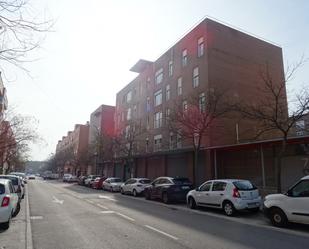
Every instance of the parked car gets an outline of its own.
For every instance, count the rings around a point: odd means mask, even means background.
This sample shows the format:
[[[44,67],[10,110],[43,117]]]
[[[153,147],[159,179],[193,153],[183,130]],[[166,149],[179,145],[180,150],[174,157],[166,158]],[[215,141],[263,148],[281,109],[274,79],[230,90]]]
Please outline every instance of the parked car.
[[[67,177],[66,182],[70,183],[77,182],[78,182],[78,177],[74,175],[70,175],[72,176]]]
[[[160,177],[156,179],[149,185],[150,186],[145,187],[144,192],[145,198],[148,199],[159,199],[163,201],[165,203],[169,203],[173,201],[185,202],[187,193],[194,187],[188,178],[178,177]]]
[[[132,179],[128,179],[125,183],[124,182],[121,186],[120,192],[123,194],[131,194],[136,197],[138,195],[142,194],[144,191],[145,187],[149,186],[151,182],[148,178],[130,178]]]
[[[287,226],[289,222],[301,223],[305,224],[309,224],[309,175],[302,178],[294,185],[284,194],[273,194],[265,196],[264,207],[264,211],[266,215],[275,226],[282,227]]]
[[[17,194],[19,198],[19,200],[23,199],[24,197],[25,192],[24,185],[21,178],[19,176],[13,175],[0,175],[0,179],[7,179],[11,180],[14,188],[14,190]]]
[[[197,208],[198,206],[202,206],[223,209],[223,210],[227,216],[233,216],[236,211],[243,210],[250,210],[255,212],[259,211],[261,204],[261,198],[258,190],[251,182],[247,180],[233,179],[221,179],[217,180],[211,180],[204,183],[199,187],[194,190],[190,191],[187,196],[187,202],[190,208],[193,209]]]
[[[63,182],[68,182],[68,179],[72,177],[72,174],[64,174],[63,177]]]
[[[27,181],[26,174],[22,172],[11,172],[8,174],[12,175],[16,175],[19,176],[23,179],[23,183],[26,184],[27,184]]]
[[[91,188],[96,189],[102,189],[102,186],[103,182],[108,178],[106,177],[97,177],[91,184]]]
[[[90,175],[85,179],[84,184],[85,182],[85,186],[90,187],[91,187],[92,182],[98,177],[100,177],[100,175]]]
[[[105,191],[106,190],[113,192],[117,192],[120,191],[120,188],[123,183],[123,182],[120,178],[114,177],[110,177],[112,178],[108,178],[104,181],[103,182],[102,187]]]
[[[85,181],[87,178],[87,176],[80,176],[78,179],[78,185],[85,185]]]
[[[20,209],[19,197],[15,191],[12,183],[11,180],[7,179],[0,179],[0,224],[1,228],[6,229],[8,229],[10,225],[11,218],[17,215]]]
[[[28,176],[29,181],[30,180],[32,180],[36,179],[36,176],[32,174]]]

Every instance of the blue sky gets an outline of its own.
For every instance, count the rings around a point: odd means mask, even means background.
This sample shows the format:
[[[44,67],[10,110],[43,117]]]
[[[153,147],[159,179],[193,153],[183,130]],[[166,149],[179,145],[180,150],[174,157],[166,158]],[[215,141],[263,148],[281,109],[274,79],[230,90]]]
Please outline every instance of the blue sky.
[[[232,1],[216,0],[109,0],[90,0],[86,1],[76,0],[30,0],[33,13],[55,19],[55,25],[52,32],[48,33],[40,49],[30,56],[39,60],[25,65],[31,73],[31,77],[13,67],[6,67],[6,77],[9,81],[5,82],[8,92],[9,104],[16,106],[18,113],[34,116],[39,122],[38,131],[46,142],[37,146],[32,146],[32,159],[43,160],[51,153],[55,151],[57,141],[78,123],[86,123],[92,111],[102,104],[115,105],[115,94],[137,75],[129,71],[139,58],[154,60],[170,47],[190,29],[200,21],[207,16],[277,44],[283,48],[284,62],[291,64],[297,62],[303,54],[309,58],[309,1],[263,0],[254,1],[236,0]],[[288,86],[289,91],[297,89],[302,85],[309,84],[308,74],[309,70],[308,63],[298,71],[297,76]]]

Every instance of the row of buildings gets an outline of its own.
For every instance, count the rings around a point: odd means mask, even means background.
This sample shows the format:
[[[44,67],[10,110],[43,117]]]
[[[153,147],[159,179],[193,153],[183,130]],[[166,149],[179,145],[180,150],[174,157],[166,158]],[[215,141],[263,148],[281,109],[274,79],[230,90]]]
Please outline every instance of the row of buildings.
[[[195,170],[192,139],[182,136],[181,132],[171,131],[169,121],[180,102],[185,111],[192,97],[197,99],[200,112],[204,112],[206,103],[212,92],[223,89],[227,94],[226,98],[240,100],[244,103],[257,104],[259,99],[269,97],[259,89],[263,83],[261,68],[267,64],[267,73],[271,76],[273,84],[284,81],[284,71],[281,47],[207,18],[200,23],[159,57],[156,61],[139,60],[130,70],[137,73],[137,77],[117,93],[115,106],[102,105],[90,115],[90,123],[75,125],[74,131],[70,131],[57,143],[56,156],[73,147],[72,152],[82,164],[62,159],[62,171],[77,174],[101,174],[126,178],[133,176],[153,178],[163,175],[176,176],[186,176],[195,180],[196,184],[211,178],[243,178],[250,179],[258,186],[268,191],[274,188],[276,183],[275,160],[280,139],[277,132],[270,132],[260,137],[258,141],[254,138],[259,129],[259,124],[242,118],[236,114],[228,118],[217,118],[202,137],[197,168]],[[304,119],[297,123],[298,131],[290,135],[288,149],[283,161],[282,180],[283,189],[305,172],[308,161],[308,137],[304,132],[306,124]],[[283,107],[283,116],[288,116],[288,105],[285,87],[280,102]],[[102,153],[98,147],[98,140],[102,136],[104,148]],[[105,141],[111,138],[117,148],[107,146]],[[82,160],[85,154],[88,150],[88,160]],[[94,146],[91,151],[89,156],[89,148]]]

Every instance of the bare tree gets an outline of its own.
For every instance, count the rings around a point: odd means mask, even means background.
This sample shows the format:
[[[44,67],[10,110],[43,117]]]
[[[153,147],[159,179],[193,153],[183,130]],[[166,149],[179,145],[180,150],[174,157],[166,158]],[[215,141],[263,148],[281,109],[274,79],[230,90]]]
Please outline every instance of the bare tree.
[[[30,51],[37,49],[41,43],[45,33],[50,30],[52,24],[51,21],[40,21],[31,16],[37,16],[37,14],[32,13],[32,8],[28,0],[5,0],[0,2],[0,60],[24,69],[22,66],[23,62],[29,61],[27,57]]]
[[[40,137],[39,137],[35,127],[36,126],[34,118],[27,116],[18,115],[13,112],[14,111],[10,111],[4,115],[5,119],[0,122],[0,151],[1,165],[7,163],[9,167],[17,157],[22,158],[26,158],[29,150],[29,145],[40,141]]]
[[[140,120],[135,120],[127,123],[127,125],[124,130],[114,137],[114,144],[116,153],[118,158],[124,158],[125,162],[129,169],[130,173],[130,177],[133,177],[135,173],[135,166],[134,155],[138,152],[138,148],[141,137],[144,133],[145,132]]]
[[[201,147],[203,139],[208,135],[211,128],[216,120],[229,112],[231,108],[227,101],[226,95],[227,91],[221,91],[217,89],[212,89],[208,92],[197,96],[196,94],[190,95],[185,99],[180,100],[175,103],[173,110],[168,119],[169,131],[175,134],[183,140],[189,140],[193,148],[194,153],[193,164],[193,182],[196,183],[197,179],[198,157]]]
[[[286,86],[289,81],[294,77],[296,71],[304,64],[305,60],[301,59],[300,62],[291,67],[288,68],[286,74],[282,73],[282,77],[275,77],[273,71],[267,63],[265,67],[260,73],[261,80],[261,84],[257,89],[257,96],[264,96],[257,99],[251,103],[239,103],[235,105],[236,109],[245,119],[255,122],[257,125],[258,129],[253,139],[255,140],[266,134],[271,134],[272,138],[274,136],[281,138],[281,146],[280,150],[276,155],[276,179],[277,191],[281,193],[281,162],[287,146],[288,137],[296,123],[309,111],[309,92],[307,88],[302,88],[298,93],[294,93],[290,103],[290,112],[288,109]]]

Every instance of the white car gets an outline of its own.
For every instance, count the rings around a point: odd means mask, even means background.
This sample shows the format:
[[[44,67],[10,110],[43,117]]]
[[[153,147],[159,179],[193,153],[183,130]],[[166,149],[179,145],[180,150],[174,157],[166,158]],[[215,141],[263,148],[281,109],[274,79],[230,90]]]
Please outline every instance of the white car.
[[[0,175],[0,179],[7,179],[11,180],[13,185],[14,189],[18,196],[20,201],[24,198],[25,191],[24,186],[22,179],[18,176],[14,175]]]
[[[112,178],[107,178],[102,184],[103,191],[104,190],[108,190],[112,192],[116,192],[120,191],[121,186],[123,183],[123,182],[120,178],[114,177],[110,177]]]
[[[243,210],[247,209],[255,212],[259,211],[261,204],[261,198],[258,190],[251,182],[247,180],[233,179],[219,179],[217,180],[211,180],[204,183],[201,186],[194,190],[191,190],[187,195],[187,202],[190,208],[193,209],[199,206],[210,207],[214,208],[223,209],[223,210],[227,216],[233,216],[237,210]]]
[[[288,190],[286,194],[272,194],[265,197],[264,205],[264,209],[265,215],[269,217],[273,225],[280,227],[284,227],[290,222],[309,224],[309,176],[305,176]]]
[[[68,182],[68,178],[69,180],[72,176],[72,174],[64,174],[63,177],[63,182]]]
[[[122,194],[127,194],[125,193],[132,194],[136,197],[138,195],[143,193],[146,186],[149,186],[151,182],[148,178],[132,178],[130,179],[129,179],[124,183],[121,185],[121,189],[120,190]]]
[[[17,215],[18,212],[20,207],[18,194],[16,194],[13,186],[11,180],[5,179],[0,179],[0,224],[1,228],[6,229],[8,229],[10,225],[11,218]]]

